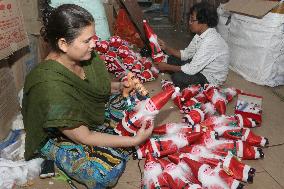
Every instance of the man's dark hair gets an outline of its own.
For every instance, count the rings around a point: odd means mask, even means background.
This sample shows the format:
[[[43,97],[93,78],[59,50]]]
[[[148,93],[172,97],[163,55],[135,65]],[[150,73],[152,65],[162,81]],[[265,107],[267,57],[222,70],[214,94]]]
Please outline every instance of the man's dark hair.
[[[46,8],[43,12],[43,27],[41,30],[41,35],[43,36],[44,40],[48,42],[53,50],[60,51],[57,43],[60,38],[65,38],[67,43],[71,43],[80,33],[83,28],[92,24],[94,20],[91,14],[85,9],[77,5],[73,4],[64,4],[54,9],[50,7]]]
[[[198,21],[198,23],[205,24],[206,24],[211,28],[216,27],[218,23],[218,17],[216,8],[213,7],[213,6],[206,2],[202,2],[194,5],[190,8],[189,16],[193,14],[194,11],[196,14],[196,18]]]

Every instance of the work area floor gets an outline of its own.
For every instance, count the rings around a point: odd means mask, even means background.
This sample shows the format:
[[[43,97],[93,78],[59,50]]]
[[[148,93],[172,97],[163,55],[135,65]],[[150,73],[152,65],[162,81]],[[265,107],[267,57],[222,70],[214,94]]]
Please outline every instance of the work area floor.
[[[262,135],[268,138],[270,143],[268,148],[264,148],[265,159],[244,161],[249,165],[257,169],[253,184],[247,184],[244,188],[251,189],[284,189],[284,121],[284,86],[272,88],[271,87],[261,86],[255,84],[247,81],[233,71],[230,71],[225,86],[237,87],[247,93],[258,95],[263,97],[263,122],[261,127],[252,130],[257,134]],[[189,43],[192,36],[185,30],[177,29],[175,26],[168,23],[163,23],[161,18],[156,18],[151,23],[153,28],[160,38],[167,42],[171,46],[177,48],[184,48]],[[141,186],[141,176],[143,173],[144,160],[138,161],[131,158],[127,165],[126,169],[116,186],[115,189],[139,189]],[[181,115],[171,100],[160,112],[155,119],[155,125],[171,122],[177,122],[181,121]],[[27,188],[36,189],[52,189],[50,188],[66,189],[70,188],[67,182],[55,180],[51,178],[52,179],[35,179],[33,184]],[[168,74],[160,74],[157,80],[145,84],[146,88],[150,91],[150,94],[157,94],[161,89],[160,81],[163,79],[169,79]],[[229,103],[227,107],[227,115],[232,115],[234,112],[234,106],[236,102],[236,97],[233,102]],[[85,188],[85,187],[75,182],[75,185],[79,188]],[[138,165],[138,164],[141,166],[141,172]]]

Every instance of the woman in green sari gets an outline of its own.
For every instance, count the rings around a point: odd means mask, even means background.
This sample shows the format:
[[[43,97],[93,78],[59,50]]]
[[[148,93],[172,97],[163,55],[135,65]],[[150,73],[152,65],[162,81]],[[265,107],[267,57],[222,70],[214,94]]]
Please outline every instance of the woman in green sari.
[[[95,33],[94,21],[92,16],[84,9],[76,5],[70,4],[64,4],[53,10],[44,22],[43,36],[51,47],[51,51],[43,62],[30,72],[26,79],[24,90],[23,107],[22,111],[26,133],[26,146],[25,157],[27,160],[40,155],[44,156],[45,158],[54,160],[57,167],[74,179],[84,184],[89,188],[101,188],[112,187],[124,170],[127,159],[128,161],[129,150],[125,147],[130,147],[138,145],[147,139],[152,134],[153,126],[146,129],[144,124],[135,136],[131,137],[125,136],[118,136],[114,133],[112,128],[105,126],[105,105],[108,101],[112,91],[118,91],[120,84],[111,82],[103,61],[99,57],[94,51],[94,45],[91,39]],[[122,88],[125,95],[133,89],[132,85]]]

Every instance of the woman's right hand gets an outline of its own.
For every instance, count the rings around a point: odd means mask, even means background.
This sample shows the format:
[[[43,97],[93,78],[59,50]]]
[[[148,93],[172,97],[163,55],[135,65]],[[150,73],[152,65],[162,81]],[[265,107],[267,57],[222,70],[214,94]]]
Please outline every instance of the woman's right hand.
[[[167,46],[166,48],[167,45],[164,41],[159,38],[158,37],[158,42],[162,50],[166,50]]]
[[[136,136],[135,137],[136,144],[134,145],[136,146],[142,143],[150,137],[153,131],[154,127],[153,121],[151,120],[147,120],[149,121],[144,122],[141,127],[137,132]]]

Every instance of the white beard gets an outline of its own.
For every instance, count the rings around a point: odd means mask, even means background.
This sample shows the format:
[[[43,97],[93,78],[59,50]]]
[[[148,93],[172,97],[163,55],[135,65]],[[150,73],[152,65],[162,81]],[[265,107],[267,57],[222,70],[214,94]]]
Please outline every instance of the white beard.
[[[163,171],[162,170],[161,165],[158,163],[156,163],[152,169],[148,170],[144,170],[144,177],[143,182],[146,186],[147,184],[147,188],[151,188],[150,187],[151,182],[155,182],[153,181],[157,179],[159,175],[161,175]]]
[[[217,186],[224,189],[230,189],[230,187],[217,175],[219,174],[215,172],[215,175],[212,176],[203,174],[201,175],[199,175],[199,180],[202,184],[202,187],[207,187],[209,189],[214,186]]]
[[[177,133],[183,128],[188,128],[187,124],[183,123],[170,123],[167,128],[167,134],[172,134]]]
[[[140,117],[142,117],[144,122],[144,120],[152,120],[156,114],[157,115],[159,112],[159,110],[156,110],[152,111],[152,112],[147,110],[146,107],[147,100],[151,100],[149,99],[142,101],[135,107],[136,108],[133,110],[137,112],[137,116]]]

